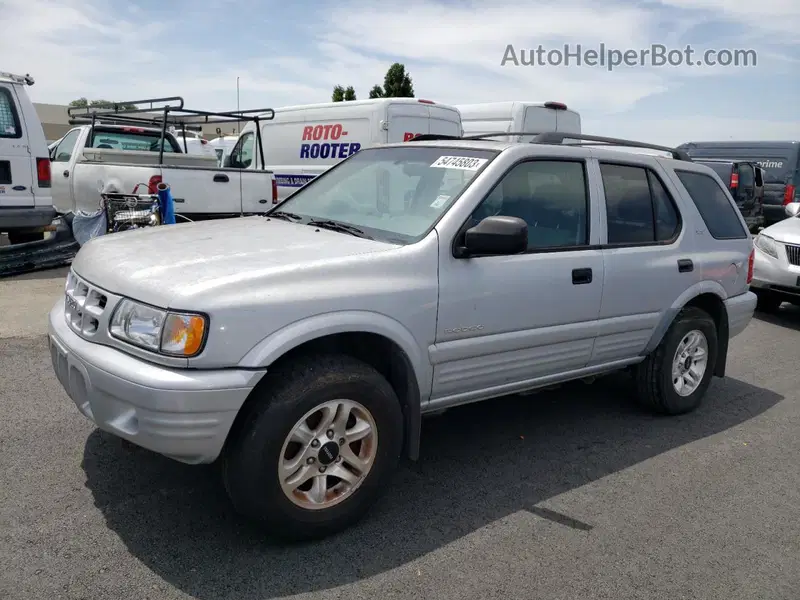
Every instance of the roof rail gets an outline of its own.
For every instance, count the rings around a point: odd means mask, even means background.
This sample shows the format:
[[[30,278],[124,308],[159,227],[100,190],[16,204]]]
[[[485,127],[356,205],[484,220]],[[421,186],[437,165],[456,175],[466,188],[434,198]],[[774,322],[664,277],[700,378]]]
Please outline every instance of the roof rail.
[[[23,85],[27,85],[32,86],[35,82],[33,78],[28,74],[23,75],[19,75],[7,72],[0,71],[0,78],[8,79],[16,83]]]
[[[617,146],[647,149],[655,150],[671,154],[674,159],[683,161],[692,162],[691,158],[687,152],[681,149],[623,139],[574,133],[558,132],[549,132],[536,135],[531,143],[544,144],[562,144],[565,139],[594,142],[599,144]]]

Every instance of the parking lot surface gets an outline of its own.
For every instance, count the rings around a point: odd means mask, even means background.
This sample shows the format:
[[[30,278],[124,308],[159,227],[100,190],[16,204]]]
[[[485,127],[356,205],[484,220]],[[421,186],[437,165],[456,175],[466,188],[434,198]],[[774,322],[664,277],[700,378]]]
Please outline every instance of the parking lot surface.
[[[228,504],[214,466],[189,467],[132,447],[96,430],[77,411],[53,377],[45,336],[47,312],[63,291],[64,268],[0,282],[0,599],[155,599],[250,600],[292,596],[301,598],[574,599],[797,599],[800,581],[800,310],[787,306],[775,317],[759,317],[732,343],[727,379],[714,380],[701,410],[679,418],[658,418],[642,412],[631,402],[632,387],[625,375],[612,376],[588,386],[581,383],[530,396],[516,396],[452,410],[425,422],[421,460],[402,468],[384,499],[358,527],[320,543],[278,546],[235,515]]]

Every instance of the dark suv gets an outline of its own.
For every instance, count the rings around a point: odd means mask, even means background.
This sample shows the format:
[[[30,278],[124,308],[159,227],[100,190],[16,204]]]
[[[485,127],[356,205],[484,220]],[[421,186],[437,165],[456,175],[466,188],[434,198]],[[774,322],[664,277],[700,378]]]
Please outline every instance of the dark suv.
[[[727,186],[751,232],[756,233],[759,228],[766,226],[763,203],[764,197],[764,171],[755,162],[705,158],[706,159],[693,159],[696,163],[705,165],[715,171]]]

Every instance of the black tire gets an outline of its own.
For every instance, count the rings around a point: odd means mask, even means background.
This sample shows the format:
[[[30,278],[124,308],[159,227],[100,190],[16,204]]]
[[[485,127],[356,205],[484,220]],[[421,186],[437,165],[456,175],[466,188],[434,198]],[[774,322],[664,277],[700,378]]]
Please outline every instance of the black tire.
[[[44,232],[33,233],[29,233],[9,232],[8,235],[10,245],[27,243],[31,242],[40,241],[44,239]]]
[[[689,307],[682,310],[672,324],[658,347],[641,363],[637,367],[634,374],[639,402],[648,409],[660,414],[671,415],[679,415],[693,411],[699,406],[710,384],[718,354],[718,337],[715,323],[709,314],[699,308]],[[672,363],[678,346],[685,336],[693,330],[699,330],[705,335],[708,346],[708,360],[705,372],[698,388],[688,396],[680,396],[674,388],[672,378]]]
[[[255,520],[271,534],[281,539],[297,541],[322,538],[347,528],[357,522],[383,493],[398,465],[403,445],[404,420],[399,401],[390,384],[372,367],[351,357],[340,355],[317,355],[305,357],[284,365],[268,375],[269,379],[262,388],[253,392],[258,394],[227,447],[222,459],[222,470],[225,487],[234,506],[240,513]],[[282,491],[278,476],[278,465],[284,441],[296,423],[309,411],[325,402],[337,399],[349,399],[359,402],[371,413],[378,431],[378,446],[372,467],[358,488],[347,498],[329,508],[312,510],[297,506]]]
[[[778,311],[782,303],[782,300],[771,292],[758,290],[759,291],[755,291],[757,298],[757,303],[756,310],[766,313],[773,313]]]

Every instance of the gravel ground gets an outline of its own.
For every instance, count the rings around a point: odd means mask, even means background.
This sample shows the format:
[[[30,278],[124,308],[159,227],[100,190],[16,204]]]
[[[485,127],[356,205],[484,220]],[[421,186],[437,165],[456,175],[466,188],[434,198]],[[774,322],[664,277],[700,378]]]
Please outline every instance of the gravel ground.
[[[64,268],[0,282],[0,587],[0,599],[147,599],[258,600],[289,596],[306,598],[569,599],[797,599],[800,588],[800,441],[799,310],[788,306],[779,316],[757,319],[732,343],[728,378],[714,381],[702,409],[680,418],[655,418],[634,408],[630,383],[624,376],[612,376],[591,386],[580,384],[528,397],[514,397],[456,409],[425,421],[421,461],[403,467],[385,498],[360,526],[321,543],[278,547],[233,514],[220,487],[216,467],[189,467],[123,444],[99,432],[80,416],[53,377],[45,341],[47,311],[63,290]]]

